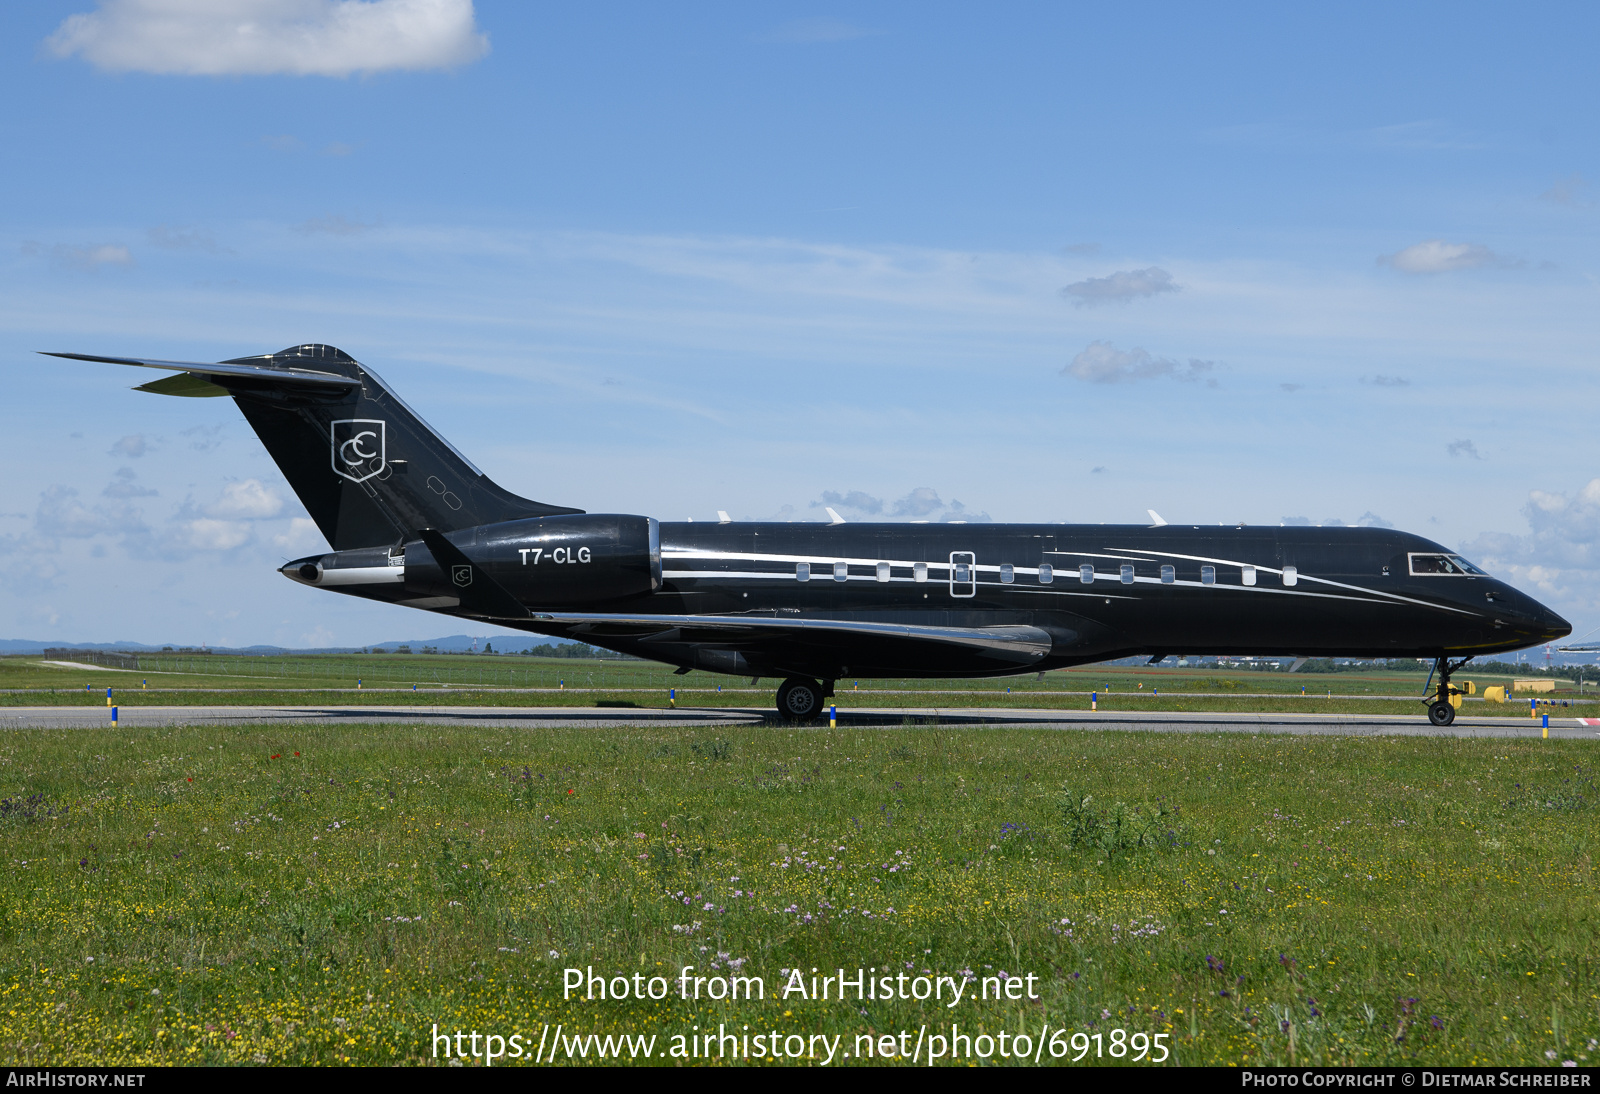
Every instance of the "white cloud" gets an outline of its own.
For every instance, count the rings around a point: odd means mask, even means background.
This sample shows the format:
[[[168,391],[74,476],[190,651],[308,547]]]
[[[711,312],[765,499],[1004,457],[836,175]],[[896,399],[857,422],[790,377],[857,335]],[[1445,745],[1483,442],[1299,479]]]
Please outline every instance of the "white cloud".
[[[232,520],[249,520],[270,518],[279,515],[283,506],[283,500],[272,490],[255,478],[226,484],[218,500],[207,506],[204,511],[210,517]]]
[[[187,75],[315,75],[339,77],[390,70],[448,69],[473,62],[488,53],[488,38],[476,29],[472,0],[101,0],[97,12],[70,15],[45,42],[58,57],[78,55],[101,70]]]
[[[282,534],[274,536],[272,541],[275,547],[293,556],[325,548],[326,544],[314,520],[308,517],[295,517],[290,520],[286,531]]]
[[[131,468],[123,467],[117,471],[113,481],[102,491],[102,495],[110,498],[123,499],[142,497],[158,496],[159,491],[139,485],[136,481],[137,475]]]
[[[813,508],[825,505],[848,509],[870,515],[880,514],[885,506],[883,500],[859,490],[854,490],[844,494],[834,491],[823,491],[820,502],[811,503]]]
[[[1559,180],[1548,189],[1539,195],[1541,199],[1561,206],[1574,207],[1586,204],[1587,184],[1580,174],[1575,173]]]
[[[1461,549],[1491,573],[1536,586],[1542,593],[1592,607],[1600,602],[1600,477],[1587,483],[1573,496],[1536,490],[1530,492],[1528,504],[1522,510],[1532,532],[1525,536],[1502,533],[1483,533]]]
[[[1171,274],[1157,266],[1139,270],[1119,271],[1106,277],[1089,279],[1071,284],[1061,290],[1063,295],[1074,298],[1077,306],[1082,307],[1105,303],[1123,303],[1164,293],[1179,292],[1181,287],[1173,283]]]
[[[118,531],[115,515],[108,509],[101,506],[89,507],[78,499],[78,490],[59,485],[48,488],[42,495],[35,521],[35,530],[44,537],[85,538]]]
[[[1113,383],[1128,380],[1166,376],[1185,381],[1198,380],[1215,367],[1215,363],[1191,358],[1186,364],[1151,355],[1147,350],[1137,347],[1130,350],[1118,350],[1110,342],[1094,341],[1060,371],[1081,380],[1098,383]],[[1207,380],[1209,386],[1215,386],[1215,380]]]
[[[71,269],[93,270],[103,266],[131,266],[134,258],[128,248],[122,245],[110,244],[76,246],[63,244],[47,246],[30,240],[22,245],[22,254],[32,257],[47,257],[58,265]]]
[[[1362,515],[1356,522],[1357,526],[1371,528],[1394,528],[1393,524],[1369,510]]]
[[[147,238],[152,245],[160,248],[174,250],[196,250],[215,254],[219,251],[216,242],[209,232],[203,230],[163,224],[147,230]]]
[[[251,527],[247,522],[201,518],[183,522],[179,527],[179,538],[184,546],[197,550],[230,550],[246,543],[251,537]]]
[[[324,648],[333,646],[336,634],[325,626],[319,624],[310,631],[301,634],[300,638],[303,645],[309,648]]]
[[[113,444],[111,448],[112,453],[134,458],[140,457],[146,454],[150,446],[143,434],[126,435]]]
[[[1421,242],[1391,255],[1380,256],[1378,262],[1403,272],[1417,274],[1433,274],[1506,263],[1483,245],[1448,242],[1436,239]]]
[[[820,501],[810,503],[810,508],[817,509],[825,505],[848,510],[868,516],[891,520],[924,520],[935,522],[958,520],[974,523],[988,522],[991,518],[987,512],[973,512],[957,499],[946,504],[935,489],[928,487],[918,487],[892,503],[858,490],[842,494],[835,491],[823,491]],[[793,519],[793,507],[785,506],[779,519]]]

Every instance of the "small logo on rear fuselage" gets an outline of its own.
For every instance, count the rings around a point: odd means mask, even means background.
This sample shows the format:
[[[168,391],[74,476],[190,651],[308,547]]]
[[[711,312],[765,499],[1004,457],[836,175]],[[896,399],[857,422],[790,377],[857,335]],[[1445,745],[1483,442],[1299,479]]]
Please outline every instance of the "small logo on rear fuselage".
[[[386,468],[386,424],[384,420],[351,419],[332,421],[331,429],[332,467],[339,475],[353,482],[361,482],[383,473]]]
[[[462,587],[468,587],[472,582],[472,567],[469,565],[458,565],[453,567],[452,572],[452,579],[455,585]]]

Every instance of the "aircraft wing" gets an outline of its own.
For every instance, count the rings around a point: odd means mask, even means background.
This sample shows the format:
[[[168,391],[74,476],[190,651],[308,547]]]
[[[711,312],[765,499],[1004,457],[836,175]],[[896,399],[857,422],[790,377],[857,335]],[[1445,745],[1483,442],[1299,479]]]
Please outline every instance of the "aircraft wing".
[[[527,621],[564,627],[572,637],[615,637],[667,642],[740,644],[801,639],[810,641],[899,640],[956,648],[1023,666],[1049,655],[1054,645],[1049,633],[1033,626],[1013,625],[968,628],[850,620],[745,616],[532,612]]]

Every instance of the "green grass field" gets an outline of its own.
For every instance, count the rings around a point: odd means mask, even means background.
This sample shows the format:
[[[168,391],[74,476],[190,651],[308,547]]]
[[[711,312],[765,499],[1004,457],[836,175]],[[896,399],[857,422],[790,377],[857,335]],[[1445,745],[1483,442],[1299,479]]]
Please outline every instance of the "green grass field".
[[[5,867],[0,942],[0,1045],[14,1064],[449,1062],[435,1055],[434,1030],[521,1037],[522,1060],[601,1050],[589,1035],[654,1037],[652,1060],[719,1024],[738,1037],[774,1034],[783,1051],[835,1049],[834,1064],[860,1063],[864,1046],[925,1054],[956,1027],[999,1064],[1001,1032],[1056,1060],[1109,1064],[1130,1035],[1162,1035],[1170,1063],[1546,1063],[1595,1059],[1600,1020],[1595,944],[1597,819],[1591,745],[1583,742],[1173,735],[937,729],[505,730],[410,726],[13,731],[0,738],[0,833]],[[901,1000],[780,997],[790,968],[825,975],[843,966],[964,985],[962,1002]],[[563,999],[564,969],[590,967],[607,977],[663,977],[661,1001]],[[762,977],[765,999],[678,999],[681,968],[707,978]],[[974,999],[1025,977],[1038,999]]]

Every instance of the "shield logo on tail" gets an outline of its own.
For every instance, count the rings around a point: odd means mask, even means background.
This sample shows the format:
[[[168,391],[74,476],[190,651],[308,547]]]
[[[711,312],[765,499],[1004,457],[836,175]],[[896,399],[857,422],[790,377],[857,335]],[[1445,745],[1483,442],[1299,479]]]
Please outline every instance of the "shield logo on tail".
[[[471,585],[472,581],[472,567],[469,565],[457,565],[452,568],[452,579],[455,585],[464,588]]]
[[[354,482],[361,482],[383,473],[386,468],[386,423],[382,420],[361,419],[333,420],[331,429],[332,467],[340,476]]]

